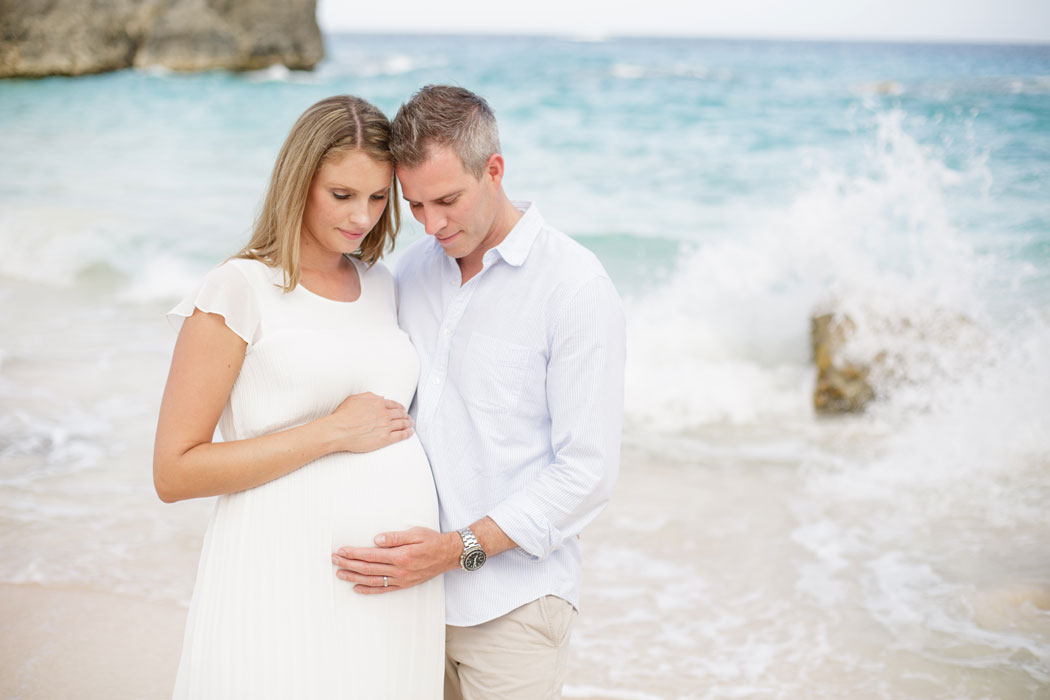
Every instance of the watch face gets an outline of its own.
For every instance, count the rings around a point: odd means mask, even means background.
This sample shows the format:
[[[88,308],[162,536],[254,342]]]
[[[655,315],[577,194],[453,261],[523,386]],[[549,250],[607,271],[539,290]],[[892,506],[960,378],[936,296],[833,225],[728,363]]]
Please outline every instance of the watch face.
[[[485,563],[487,556],[483,550],[479,549],[467,553],[463,561],[463,567],[468,571],[474,571],[480,568]]]

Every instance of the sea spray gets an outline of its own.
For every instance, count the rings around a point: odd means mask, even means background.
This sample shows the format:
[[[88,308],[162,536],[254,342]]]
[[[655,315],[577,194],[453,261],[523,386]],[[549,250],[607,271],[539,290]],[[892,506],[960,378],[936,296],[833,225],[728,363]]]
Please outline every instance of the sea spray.
[[[829,312],[850,317],[858,329],[847,346],[851,359],[875,367],[876,389],[883,398],[910,391],[934,391],[933,380],[957,375],[965,367],[988,360],[994,351],[987,337],[1003,331],[983,302],[992,261],[974,251],[951,221],[948,201],[960,183],[983,177],[982,162],[974,163],[975,172],[959,172],[945,166],[935,151],[921,146],[904,128],[904,114],[895,110],[877,116],[868,165],[861,174],[824,170],[786,208],[768,212],[753,227],[698,246],[681,260],[672,279],[663,287],[629,305],[631,335],[628,377],[628,418],[672,431],[719,421],[736,423],[811,415],[812,379],[808,333],[810,315]]]

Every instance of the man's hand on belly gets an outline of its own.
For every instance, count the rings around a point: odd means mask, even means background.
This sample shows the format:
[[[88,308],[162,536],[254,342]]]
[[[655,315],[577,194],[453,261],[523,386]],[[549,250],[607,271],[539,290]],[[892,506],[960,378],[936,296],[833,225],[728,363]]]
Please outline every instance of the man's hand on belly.
[[[458,567],[463,547],[462,539],[457,532],[443,533],[425,527],[415,527],[408,530],[384,533],[375,537],[376,547],[342,547],[332,557],[333,564],[338,567],[337,577],[354,584],[354,591],[363,594],[384,593],[411,587]]]

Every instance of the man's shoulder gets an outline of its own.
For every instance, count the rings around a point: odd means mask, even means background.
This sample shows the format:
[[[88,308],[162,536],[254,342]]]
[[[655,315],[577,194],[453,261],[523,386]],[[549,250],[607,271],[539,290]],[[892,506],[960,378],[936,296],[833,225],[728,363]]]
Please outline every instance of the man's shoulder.
[[[534,249],[530,252],[529,259],[547,274],[552,274],[561,282],[571,284],[584,284],[598,277],[609,278],[608,274],[598,257],[588,248],[560,230],[545,222],[536,239]]]

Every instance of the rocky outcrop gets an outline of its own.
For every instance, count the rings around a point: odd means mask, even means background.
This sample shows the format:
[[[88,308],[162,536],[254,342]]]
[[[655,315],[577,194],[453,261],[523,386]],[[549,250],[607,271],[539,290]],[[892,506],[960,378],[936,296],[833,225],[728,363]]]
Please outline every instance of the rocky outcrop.
[[[844,356],[843,349],[845,343],[856,330],[855,324],[849,316],[839,316],[831,313],[814,316],[811,320],[811,341],[814,361],[818,371],[817,381],[813,395],[814,409],[822,414],[861,412],[876,395],[869,381],[870,368],[850,361]]]
[[[316,18],[316,0],[0,0],[0,77],[42,77],[52,75],[77,75],[137,67],[159,66],[179,72],[216,69],[255,70],[279,63],[293,69],[312,69],[323,57],[323,44]]]
[[[937,403],[938,392],[957,383],[995,360],[998,353],[994,340],[980,324],[970,317],[955,310],[913,301],[906,314],[880,312],[876,307],[854,304],[850,313],[836,307],[834,313],[818,313],[811,316],[811,338],[813,357],[818,373],[813,399],[817,413],[862,412],[874,398],[893,402],[897,410],[927,410]]]

